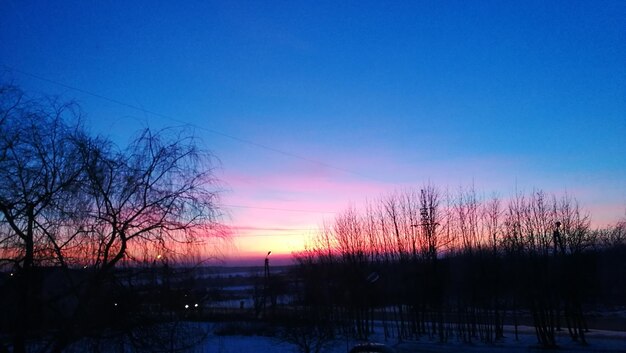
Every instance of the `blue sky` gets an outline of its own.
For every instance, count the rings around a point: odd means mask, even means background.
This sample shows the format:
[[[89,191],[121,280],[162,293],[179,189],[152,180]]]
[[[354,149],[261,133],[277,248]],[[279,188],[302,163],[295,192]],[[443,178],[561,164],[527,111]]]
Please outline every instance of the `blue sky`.
[[[619,219],[626,207],[626,2],[620,1],[510,1],[317,2],[291,1],[242,2],[64,1],[27,1],[1,0],[0,5],[0,64],[172,117],[177,121],[122,106],[6,69],[4,74],[32,92],[53,93],[80,101],[92,130],[122,141],[140,126],[162,127],[187,122],[221,160],[220,176],[228,187],[224,203],[279,208],[300,208],[329,212],[394,189],[433,181],[453,188],[473,182],[482,190],[508,196],[517,188],[573,193],[601,224]],[[292,227],[294,232],[315,227],[326,213],[263,212],[232,208],[228,222],[261,228]],[[213,134],[209,129],[327,164],[312,163]],[[266,233],[257,236],[269,241],[284,241],[285,237]]]

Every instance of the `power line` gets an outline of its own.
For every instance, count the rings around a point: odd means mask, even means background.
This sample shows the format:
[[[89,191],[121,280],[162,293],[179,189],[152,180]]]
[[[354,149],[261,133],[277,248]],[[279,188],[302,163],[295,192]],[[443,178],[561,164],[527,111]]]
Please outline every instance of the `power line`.
[[[300,236],[304,234],[302,233],[276,233],[272,234],[235,234],[234,237],[239,238],[245,238],[264,237],[283,237]],[[315,230],[311,230],[312,233]]]
[[[232,230],[243,231],[271,231],[275,232],[296,231],[304,231],[315,230],[318,229],[313,227],[305,228],[299,228],[277,227],[267,227],[245,226],[229,226],[228,228]]]
[[[216,130],[196,125],[171,116],[147,109],[96,93],[38,75],[11,67],[5,64],[1,64],[7,70],[42,81],[87,95],[125,107],[173,121],[177,123],[186,125],[245,144],[266,150],[292,158],[298,159],[325,167],[371,180],[380,181],[375,178],[321,161],[289,152],[267,145],[259,143],[232,135]]]
[[[304,234],[311,234],[319,231],[319,228],[296,228],[274,227],[253,227],[255,226],[247,227],[242,227],[234,226],[229,228],[233,231],[233,236],[240,238],[245,237],[261,237],[270,236],[274,237],[279,236],[279,237],[288,236],[300,236]]]
[[[240,208],[251,209],[258,209],[262,210],[281,211],[291,212],[310,213],[333,214],[337,212],[327,211],[314,210],[294,209],[281,208],[265,207],[260,207],[244,205],[233,205],[225,204],[221,206],[228,207]]]

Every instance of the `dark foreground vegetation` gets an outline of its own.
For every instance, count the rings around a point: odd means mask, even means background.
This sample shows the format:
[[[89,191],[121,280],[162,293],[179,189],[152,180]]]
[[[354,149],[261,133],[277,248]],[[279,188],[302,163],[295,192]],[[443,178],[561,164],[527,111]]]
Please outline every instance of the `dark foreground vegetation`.
[[[174,129],[156,132],[144,130],[125,148],[119,147],[106,137],[90,135],[82,124],[79,106],[51,97],[31,98],[14,85],[0,85],[0,273],[0,352],[60,352],[75,343],[89,339],[90,350],[98,350],[98,341],[108,347],[112,341],[131,343],[136,350],[175,349],[179,343],[171,338],[192,334],[191,330],[181,328],[178,312],[171,309],[177,304],[179,288],[169,286],[168,271],[152,278],[146,275],[163,264],[184,261],[196,263],[199,255],[208,256],[208,250],[219,233],[216,223],[217,211],[215,204],[216,195],[210,157],[199,149],[193,135]]]
[[[571,339],[586,346],[588,329],[587,311],[623,307],[626,303],[626,222],[607,229],[591,231],[588,216],[581,211],[573,198],[549,196],[540,191],[516,195],[505,207],[499,198],[481,201],[473,189],[462,190],[455,196],[442,193],[432,186],[426,186],[419,192],[407,192],[390,196],[370,205],[361,214],[352,208],[341,215],[321,233],[312,248],[297,255],[302,317],[308,317],[312,325],[366,339],[372,333],[375,322],[382,324],[385,338],[412,339],[427,336],[443,343],[453,339],[469,343],[476,341],[490,343],[502,338],[504,324],[535,326],[538,343],[545,348],[557,348],[556,331],[567,330]]]

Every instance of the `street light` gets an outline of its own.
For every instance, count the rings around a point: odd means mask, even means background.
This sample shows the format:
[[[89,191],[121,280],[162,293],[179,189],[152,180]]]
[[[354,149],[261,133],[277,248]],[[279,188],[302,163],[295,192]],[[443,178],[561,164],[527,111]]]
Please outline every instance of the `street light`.
[[[268,252],[264,261],[264,280],[263,301],[263,311],[265,311],[267,299],[269,288],[270,273],[269,266],[269,255],[273,252],[269,251]]]

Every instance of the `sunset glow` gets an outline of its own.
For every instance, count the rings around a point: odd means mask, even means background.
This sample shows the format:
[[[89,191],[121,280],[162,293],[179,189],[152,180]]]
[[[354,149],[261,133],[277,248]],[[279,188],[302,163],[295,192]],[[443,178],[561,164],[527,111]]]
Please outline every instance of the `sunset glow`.
[[[302,249],[322,225],[350,206],[358,207],[396,191],[418,189],[428,182],[452,193],[462,187],[474,187],[483,199],[497,193],[504,201],[517,193],[540,189],[552,194],[574,196],[591,215],[593,227],[613,224],[626,216],[626,100],[626,56],[623,2],[610,2],[602,6],[589,2],[450,3],[446,2],[361,2],[341,5],[298,2],[194,2],[188,6],[140,1],[111,3],[73,2],[71,7],[51,2],[34,3],[10,1],[0,4],[0,61],[3,78],[16,82],[29,92],[58,95],[80,103],[84,125],[95,135],[104,135],[123,146],[139,128],[185,127],[213,156],[221,219],[232,241],[219,246],[220,259],[232,262],[240,258],[263,259],[269,249],[276,258]]]

